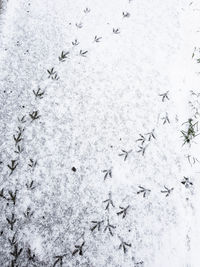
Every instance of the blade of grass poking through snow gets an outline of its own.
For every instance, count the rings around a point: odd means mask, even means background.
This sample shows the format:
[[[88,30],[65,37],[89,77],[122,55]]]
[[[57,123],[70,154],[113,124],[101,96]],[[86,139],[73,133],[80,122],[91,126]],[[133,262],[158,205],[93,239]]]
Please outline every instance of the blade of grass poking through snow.
[[[189,120],[185,122],[181,125],[186,125],[186,130],[181,130],[181,132],[183,140],[183,144],[184,146],[187,142],[187,144],[191,144],[191,141],[200,134],[199,132],[198,134],[198,121],[194,122],[193,119],[189,118],[191,119],[187,119]]]

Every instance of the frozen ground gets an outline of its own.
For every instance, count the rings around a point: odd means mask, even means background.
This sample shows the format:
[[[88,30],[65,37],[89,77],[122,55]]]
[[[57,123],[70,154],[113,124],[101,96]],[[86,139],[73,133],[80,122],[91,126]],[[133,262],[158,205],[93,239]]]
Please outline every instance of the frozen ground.
[[[4,6],[0,19],[0,116],[1,120],[0,139],[0,208],[0,266],[39,266],[134,267],[200,267],[200,232],[200,166],[198,126],[200,101],[199,81],[200,1],[176,0],[75,0],[25,0],[9,0]]]

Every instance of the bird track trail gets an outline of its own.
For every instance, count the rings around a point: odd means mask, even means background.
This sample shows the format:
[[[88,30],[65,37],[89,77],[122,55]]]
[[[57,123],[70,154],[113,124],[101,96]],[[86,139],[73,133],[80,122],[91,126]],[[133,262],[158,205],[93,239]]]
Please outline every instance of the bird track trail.
[[[4,226],[6,219],[13,211],[18,219],[16,225],[18,244],[25,244],[22,253],[17,260],[19,264],[28,261],[25,252],[29,248],[35,253],[38,266],[48,266],[62,262],[63,266],[121,266],[198,267],[198,227],[199,201],[198,162],[191,167],[185,156],[188,152],[197,156],[198,146],[182,146],[181,132],[184,122],[194,115],[189,107],[190,88],[197,89],[198,81],[195,68],[191,58],[192,50],[198,43],[195,30],[198,26],[198,16],[194,18],[195,23],[190,24],[194,15],[198,13],[198,3],[178,0],[126,1],[89,1],[39,1],[12,0],[8,2],[6,11],[2,14],[0,44],[0,85],[1,151],[0,158],[2,162],[0,188],[17,190],[17,198],[15,207],[5,206],[5,199],[0,202],[3,211],[0,219]],[[10,252],[5,245],[7,237],[11,238],[12,233],[5,225],[4,239],[0,239],[2,249],[0,260],[2,266],[10,261]],[[15,145],[13,138],[19,126],[24,128],[19,148]],[[181,182],[184,176],[191,178],[194,186],[190,189],[185,187]],[[11,175],[8,166],[14,158],[18,165]],[[173,188],[167,197],[161,192],[167,188]],[[15,153],[16,149],[23,149],[20,154]],[[95,231],[90,230],[96,225]]]

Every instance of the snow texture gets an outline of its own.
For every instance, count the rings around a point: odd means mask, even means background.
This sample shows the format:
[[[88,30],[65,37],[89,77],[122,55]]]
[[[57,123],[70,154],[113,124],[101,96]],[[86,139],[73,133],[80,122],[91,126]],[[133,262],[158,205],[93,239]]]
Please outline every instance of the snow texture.
[[[200,42],[200,2],[184,0],[55,0],[3,0],[0,18],[0,116],[1,123],[0,136],[0,266],[16,266],[114,267],[200,267],[200,193],[199,164],[200,138],[198,132],[200,97],[199,84]]]

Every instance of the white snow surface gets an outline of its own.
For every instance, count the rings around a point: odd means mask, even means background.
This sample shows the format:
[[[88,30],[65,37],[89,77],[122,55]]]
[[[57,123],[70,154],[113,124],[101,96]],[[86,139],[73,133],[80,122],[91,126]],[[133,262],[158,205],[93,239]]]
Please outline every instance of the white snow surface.
[[[200,69],[197,61],[200,56],[200,2],[196,0],[100,0],[9,0],[0,14],[0,117],[1,121],[0,138],[0,190],[4,189],[0,202],[1,212],[0,218],[2,233],[0,237],[0,266],[48,266],[129,267],[200,267],[200,155],[200,138],[197,134],[190,144],[183,144],[182,130],[186,129],[189,117],[198,124]],[[14,247],[9,241],[15,234],[17,247],[23,249],[16,261],[11,253]],[[60,79],[51,79],[47,71],[53,67]],[[13,213],[17,219],[12,230],[7,220]],[[13,135],[17,137],[18,126],[21,130],[22,139],[16,146]],[[100,230],[90,231],[94,225],[94,221],[103,221]],[[121,208],[129,206],[125,218],[117,214]],[[60,62],[58,58],[62,51],[69,52],[64,62]],[[8,191],[17,191],[16,204],[12,201]],[[12,160],[16,160],[17,166],[11,175],[9,167]],[[165,190],[164,186],[173,189],[167,198],[161,191]],[[33,121],[29,115],[38,110],[39,118]],[[120,248],[121,240],[128,244],[126,253]],[[39,89],[45,93],[41,99],[33,94]],[[35,254],[34,261],[27,257],[27,249]],[[186,176],[191,183],[187,189],[182,182]],[[145,196],[140,191],[139,185],[150,190]],[[122,150],[130,152],[126,160],[121,156]],[[111,235],[106,227],[108,220],[113,227]],[[83,243],[82,255],[74,250]],[[143,145],[138,140],[141,133],[146,139]],[[109,195],[113,202],[107,210],[106,206]],[[148,134],[154,129],[155,138],[148,139]],[[168,98],[163,101],[161,94],[168,92]],[[140,151],[139,145],[146,148],[144,155]],[[30,167],[31,159],[38,164],[34,167]],[[94,41],[95,36],[102,37],[98,43]],[[16,153],[18,146],[23,150],[20,154]],[[106,176],[104,170],[110,170],[111,175]],[[131,15],[123,18],[123,12],[127,12]],[[113,33],[113,29],[119,29],[119,34]],[[86,53],[84,57],[79,54],[81,50]],[[170,120],[163,124],[166,115]],[[77,39],[78,46],[71,44]],[[25,115],[24,123],[19,120]],[[32,212],[27,217],[27,209]],[[63,255],[62,261],[57,256]]]

